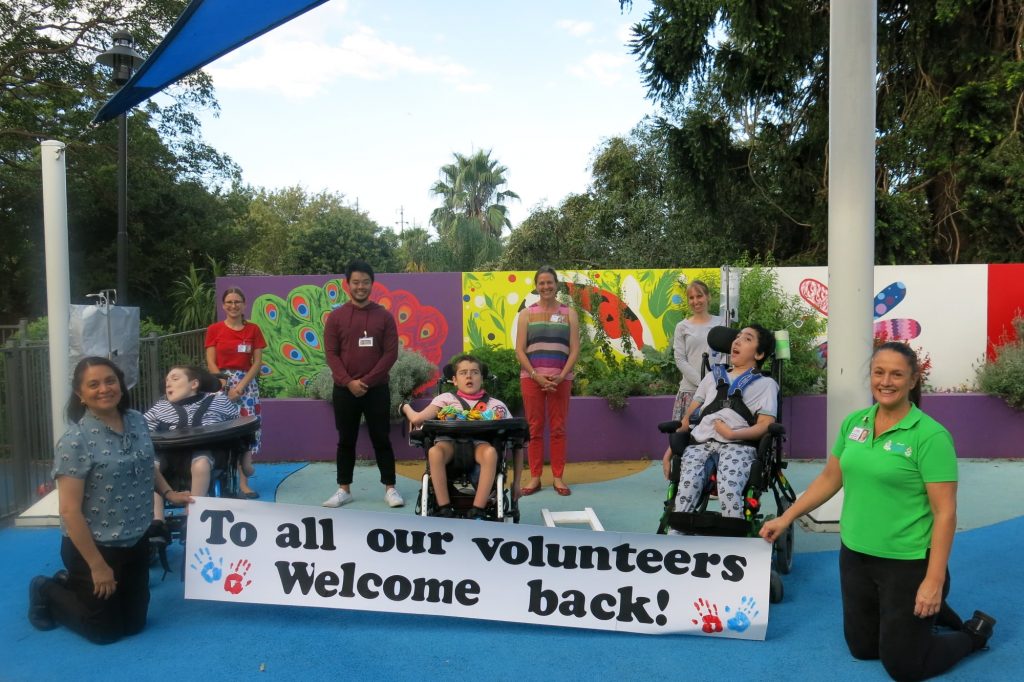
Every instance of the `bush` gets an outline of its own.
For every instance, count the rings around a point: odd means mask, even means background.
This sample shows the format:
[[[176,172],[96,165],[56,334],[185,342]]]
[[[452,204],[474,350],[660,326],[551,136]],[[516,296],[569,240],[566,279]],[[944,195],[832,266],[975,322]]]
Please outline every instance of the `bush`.
[[[435,381],[438,375],[437,368],[419,353],[399,347],[397,359],[389,374],[389,383],[391,398],[390,410],[394,421],[401,418],[398,409],[401,404]],[[334,381],[329,367],[323,367],[307,385],[306,394],[312,397],[332,402],[333,398]]]
[[[977,382],[981,391],[1001,397],[1012,407],[1018,410],[1024,410],[1024,317],[1018,316],[1012,321],[1017,337],[1017,341],[1007,342],[997,347],[995,359],[980,366],[977,371]]]
[[[790,337],[791,359],[784,362],[782,393],[788,395],[819,393],[824,390],[825,372],[821,365],[817,350],[817,340],[824,330],[824,322],[816,316],[808,314],[795,295],[787,296],[778,283],[777,276],[770,263],[749,265],[740,264],[744,269],[741,279],[738,312],[740,325],[757,323],[772,331],[788,329]]]

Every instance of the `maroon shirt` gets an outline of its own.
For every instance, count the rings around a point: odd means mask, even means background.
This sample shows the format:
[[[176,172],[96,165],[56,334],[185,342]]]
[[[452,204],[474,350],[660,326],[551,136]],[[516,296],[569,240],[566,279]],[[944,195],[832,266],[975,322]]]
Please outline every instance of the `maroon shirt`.
[[[389,378],[389,371],[397,359],[398,338],[395,320],[388,310],[376,303],[370,301],[362,308],[356,306],[351,301],[330,312],[324,327],[324,337],[326,359],[336,385],[345,386],[354,379],[359,379],[369,387],[386,384]],[[359,346],[360,338],[372,338],[372,345]]]

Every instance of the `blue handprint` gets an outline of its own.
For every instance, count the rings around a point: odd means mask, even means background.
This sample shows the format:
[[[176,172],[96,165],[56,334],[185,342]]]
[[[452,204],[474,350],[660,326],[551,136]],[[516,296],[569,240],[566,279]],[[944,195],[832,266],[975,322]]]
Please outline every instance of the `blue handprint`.
[[[202,578],[208,583],[213,583],[221,579],[222,574],[223,558],[218,558],[215,563],[210,551],[207,547],[203,547],[194,553],[194,558],[195,563],[190,564],[191,568],[200,572]]]
[[[734,616],[727,621],[727,628],[733,631],[742,633],[751,626],[751,621],[759,615],[759,611],[756,608],[756,601],[751,597],[743,596],[741,599],[741,605],[736,611]],[[731,611],[730,607],[725,607],[726,615]]]

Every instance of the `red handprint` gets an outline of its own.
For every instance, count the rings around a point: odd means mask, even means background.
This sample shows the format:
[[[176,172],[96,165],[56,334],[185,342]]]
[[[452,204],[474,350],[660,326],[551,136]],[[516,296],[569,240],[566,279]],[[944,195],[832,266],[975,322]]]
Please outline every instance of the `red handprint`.
[[[232,594],[237,595],[246,587],[252,584],[252,580],[246,580],[247,573],[253,565],[247,560],[241,559],[232,563],[229,567],[230,573],[226,578],[224,584],[224,590]]]
[[[716,604],[707,602],[703,597],[692,604],[701,618],[701,622],[693,618],[691,622],[696,625],[701,625],[702,631],[709,634],[723,632],[723,625],[718,615],[718,609]]]

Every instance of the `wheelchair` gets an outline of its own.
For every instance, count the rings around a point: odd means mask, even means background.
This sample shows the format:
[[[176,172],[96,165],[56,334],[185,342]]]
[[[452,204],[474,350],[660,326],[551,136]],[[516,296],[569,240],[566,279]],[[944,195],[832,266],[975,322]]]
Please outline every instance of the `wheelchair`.
[[[171,430],[151,432],[150,436],[156,453],[161,461],[161,470],[173,490],[189,490],[191,486],[191,464],[193,455],[199,450],[208,451],[212,454],[214,462],[211,471],[210,485],[207,495],[214,497],[239,497],[238,466],[242,457],[251,447],[256,432],[260,426],[260,418],[256,416],[245,416],[236,419],[203,426],[182,427]],[[185,543],[187,517],[183,506],[165,502],[165,522],[170,542]],[[156,549],[165,576],[170,570],[166,554],[166,543]]]
[[[713,461],[709,460],[705,469],[704,484],[694,512],[675,512],[675,501],[680,482],[682,454],[691,443],[691,432],[678,432],[680,420],[659,423],[658,429],[669,436],[669,445],[672,454],[668,488],[657,532],[662,535],[670,529],[686,534],[732,537],[757,537],[762,524],[776,515],[765,513],[761,503],[762,496],[770,490],[774,497],[777,515],[782,515],[795,501],[796,495],[784,472],[787,465],[783,458],[784,426],[778,422],[772,423],[759,441],[748,443],[756,448],[756,456],[743,489],[744,506],[742,518],[723,517],[720,512],[708,510],[710,500],[717,495],[717,472]],[[779,603],[785,594],[781,575],[789,574],[792,568],[794,549],[794,530],[791,526],[773,545],[771,578],[769,596],[772,603]],[[708,333],[708,345],[713,350],[727,355],[739,330],[717,326]],[[772,378],[781,386],[783,369],[782,360],[773,352],[766,361],[769,370],[763,374]],[[703,374],[712,370],[708,354],[704,353]],[[691,424],[695,425],[700,418],[693,414]],[[782,398],[780,390],[778,406],[781,415]]]
[[[475,441],[488,441],[495,447],[498,457],[495,481],[486,509],[487,520],[520,523],[518,500],[512,499],[509,469],[512,464],[514,452],[522,447],[529,438],[527,420],[514,418],[483,421],[453,421],[431,420],[424,422],[421,428],[411,432],[409,436],[410,443],[423,448],[424,458],[439,437],[447,437],[454,441],[456,455],[446,468],[449,498],[452,508],[458,516],[464,516],[472,509],[475,490],[474,474],[479,471],[474,456]],[[424,516],[432,515],[438,508],[427,462],[415,508],[415,513]]]

